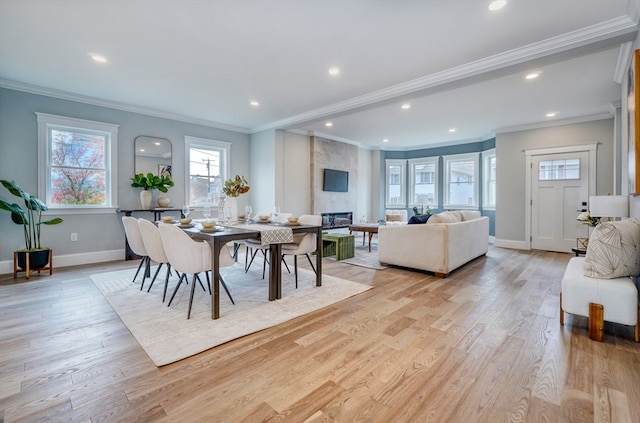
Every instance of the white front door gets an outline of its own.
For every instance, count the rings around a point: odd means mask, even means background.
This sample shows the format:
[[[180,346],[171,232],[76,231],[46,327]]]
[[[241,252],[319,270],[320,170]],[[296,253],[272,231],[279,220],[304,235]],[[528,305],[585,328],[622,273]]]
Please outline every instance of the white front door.
[[[531,249],[564,252],[570,252],[572,247],[576,247],[576,238],[588,237],[588,229],[586,225],[577,222],[576,218],[582,210],[587,210],[587,204],[589,193],[589,154],[586,150],[566,153],[539,155],[532,156],[531,167]]]

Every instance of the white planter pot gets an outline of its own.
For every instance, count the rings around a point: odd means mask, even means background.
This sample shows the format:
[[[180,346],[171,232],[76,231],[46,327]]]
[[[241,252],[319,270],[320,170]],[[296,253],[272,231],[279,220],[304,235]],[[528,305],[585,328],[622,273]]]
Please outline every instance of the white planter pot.
[[[141,209],[146,210],[151,209],[152,193],[150,190],[142,190],[140,193]]]

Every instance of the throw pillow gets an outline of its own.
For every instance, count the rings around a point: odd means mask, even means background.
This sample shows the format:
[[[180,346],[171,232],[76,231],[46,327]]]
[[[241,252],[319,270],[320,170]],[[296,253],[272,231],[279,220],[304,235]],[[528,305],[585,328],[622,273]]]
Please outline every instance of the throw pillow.
[[[596,226],[591,237],[590,237],[583,268],[584,276],[602,279],[610,279],[627,276],[635,276],[640,274],[640,222],[636,217],[627,220],[612,222],[604,222]]]
[[[399,214],[386,214],[386,221],[396,221],[398,222],[402,221],[402,216]]]
[[[409,219],[408,224],[422,224],[426,223],[431,216],[430,214],[423,214],[421,215],[413,216]]]
[[[461,214],[462,220],[463,221],[467,221],[479,218],[481,215],[480,211],[464,210],[462,210],[458,212]]]
[[[428,220],[427,224],[438,223],[455,223],[461,221],[461,217],[459,213],[451,211],[445,211],[434,215]]]

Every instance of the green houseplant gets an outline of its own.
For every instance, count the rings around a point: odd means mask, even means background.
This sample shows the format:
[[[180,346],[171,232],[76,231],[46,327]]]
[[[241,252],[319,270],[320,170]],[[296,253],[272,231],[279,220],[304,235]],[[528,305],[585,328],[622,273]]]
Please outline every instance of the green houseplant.
[[[165,175],[157,176],[151,173],[144,174],[142,173],[137,173],[131,180],[131,187],[142,188],[141,197],[142,209],[150,209],[151,203],[151,190],[156,189],[164,193],[168,192],[168,187],[174,186],[174,183],[169,176]]]
[[[42,212],[48,210],[48,207],[38,198],[27,193],[14,181],[4,180],[0,180],[0,183],[12,194],[23,199],[24,203],[24,208],[18,204],[5,201],[0,198],[0,209],[11,212],[11,220],[15,223],[23,226],[25,242],[25,248],[18,251],[18,265],[24,270],[26,266],[26,254],[35,255],[34,253],[38,253],[39,259],[30,258],[30,266],[33,270],[47,266],[49,254],[49,248],[42,247],[40,239],[41,229],[42,225],[54,225],[63,222],[63,219],[57,217],[46,221],[42,221]]]

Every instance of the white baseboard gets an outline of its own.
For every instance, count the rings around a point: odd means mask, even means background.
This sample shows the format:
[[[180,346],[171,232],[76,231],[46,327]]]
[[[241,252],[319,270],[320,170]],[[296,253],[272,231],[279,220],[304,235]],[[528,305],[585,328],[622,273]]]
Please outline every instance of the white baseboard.
[[[124,260],[125,254],[124,249],[117,249],[119,250],[100,251],[85,253],[62,255],[54,255],[54,272],[56,268],[80,265],[113,261]],[[0,274],[13,274],[13,260],[0,262]]]
[[[525,241],[505,240],[499,239],[495,239],[494,237],[494,246],[502,248],[506,248],[524,250],[529,250],[529,248],[526,243]]]

